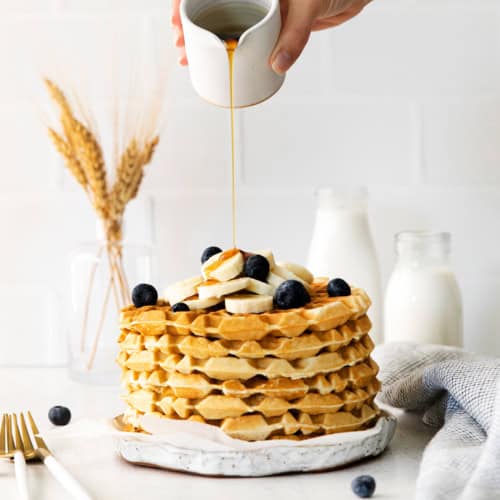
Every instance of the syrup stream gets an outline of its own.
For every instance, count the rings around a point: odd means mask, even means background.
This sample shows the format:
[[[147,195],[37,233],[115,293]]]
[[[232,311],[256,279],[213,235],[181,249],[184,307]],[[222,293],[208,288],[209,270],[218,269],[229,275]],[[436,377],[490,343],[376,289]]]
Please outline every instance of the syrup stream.
[[[238,40],[234,39],[225,40],[226,49],[227,49],[229,63],[230,95],[231,128],[231,162],[232,184],[232,226],[233,248],[237,248],[237,230],[236,211],[237,207],[236,200],[236,179],[235,144],[235,124],[234,91],[234,56],[235,50],[238,44]]]

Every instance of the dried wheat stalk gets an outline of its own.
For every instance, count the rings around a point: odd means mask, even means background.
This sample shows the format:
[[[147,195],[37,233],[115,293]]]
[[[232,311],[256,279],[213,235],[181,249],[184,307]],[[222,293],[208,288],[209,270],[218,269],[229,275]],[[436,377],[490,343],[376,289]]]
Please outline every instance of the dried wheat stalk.
[[[49,126],[48,133],[49,131],[49,136],[57,151],[61,154],[65,161],[66,166],[73,175],[76,180],[86,192],[88,189],[87,177],[80,163],[74,154],[71,146],[58,134],[51,128]]]
[[[126,205],[129,200],[126,195],[127,190],[138,170],[139,158],[139,152],[136,138],[132,139],[121,157],[117,167],[115,182],[110,194],[110,204],[113,215],[117,220],[121,218]]]
[[[59,109],[62,133],[58,133],[52,127],[48,129],[49,136],[55,147],[64,159],[66,167],[88,195],[95,210],[105,229],[107,241],[104,246],[107,252],[110,269],[110,280],[88,364],[89,369],[92,367],[103,325],[103,318],[107,308],[110,294],[113,289],[118,308],[124,305],[130,300],[126,276],[124,271],[121,247],[123,214],[129,201],[136,197],[144,175],[144,167],[150,163],[159,140],[158,135],[142,141],[132,138],[116,166],[116,179],[112,187],[108,185],[106,167],[103,152],[97,136],[90,127],[77,118],[69,101],[63,91],[51,80],[45,78],[45,84],[50,96]],[[90,298],[94,281],[95,268],[91,272],[84,313],[84,321],[82,330],[81,349],[84,349],[89,309]],[[96,258],[97,262],[102,251],[102,246]]]
[[[157,146],[159,142],[159,136],[155,136],[151,141],[146,143],[145,147],[142,153],[143,162],[143,166],[148,165],[151,161]],[[130,193],[130,199],[134,199],[137,195],[144,173],[143,168],[141,171],[141,175],[137,178],[134,186]]]
[[[68,101],[66,97],[62,91],[55,83],[48,79],[45,79],[44,81],[50,96],[52,99],[59,107],[63,116],[67,116],[72,117],[72,113],[71,108]]]
[[[93,196],[93,205],[98,214],[104,221],[109,217],[108,204],[108,195],[105,164],[101,148],[94,136],[82,123],[74,119],[71,125],[70,138],[74,145],[74,151],[82,166],[88,181],[89,186]]]

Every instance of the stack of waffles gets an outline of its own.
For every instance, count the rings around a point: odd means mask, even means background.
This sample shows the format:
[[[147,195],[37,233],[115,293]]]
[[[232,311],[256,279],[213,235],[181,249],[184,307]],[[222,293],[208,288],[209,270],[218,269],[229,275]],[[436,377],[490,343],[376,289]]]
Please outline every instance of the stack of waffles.
[[[275,302],[271,310],[261,313],[230,313],[222,303],[206,309],[183,310],[163,299],[153,305],[131,306],[124,309],[121,316],[120,354],[117,360],[123,371],[122,379],[127,407],[123,421],[140,432],[142,415],[156,415],[163,418],[193,421],[217,426],[231,437],[249,441],[272,439],[303,439],[333,433],[362,430],[374,424],[379,414],[374,398],[380,388],[377,378],[378,367],[370,356],[374,346],[369,334],[371,324],[366,314],[371,302],[363,289],[352,288],[349,295],[331,297],[328,291],[329,279],[311,279],[305,284],[311,300],[303,306],[290,309],[279,309]],[[185,301],[195,305],[200,297],[192,296]]]

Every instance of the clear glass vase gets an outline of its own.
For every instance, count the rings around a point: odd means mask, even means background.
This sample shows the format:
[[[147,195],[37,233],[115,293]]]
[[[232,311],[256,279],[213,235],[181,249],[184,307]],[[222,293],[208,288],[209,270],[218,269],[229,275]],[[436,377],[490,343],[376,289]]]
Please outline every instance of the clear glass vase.
[[[101,240],[80,245],[70,256],[71,300],[68,338],[69,360],[69,372],[71,377],[81,382],[107,385],[117,383],[117,374],[116,357],[118,353],[119,317],[120,309],[131,302],[130,295],[131,287],[140,282],[150,282],[152,275],[152,252],[150,247],[143,245],[134,245]]]

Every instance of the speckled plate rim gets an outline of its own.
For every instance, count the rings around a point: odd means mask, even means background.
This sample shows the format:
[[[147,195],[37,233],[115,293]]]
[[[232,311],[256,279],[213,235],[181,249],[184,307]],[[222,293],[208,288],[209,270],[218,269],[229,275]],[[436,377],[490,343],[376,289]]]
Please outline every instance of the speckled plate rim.
[[[294,446],[278,446],[270,448],[260,448],[245,450],[209,451],[176,447],[161,439],[134,433],[127,435],[121,434],[116,441],[118,453],[124,460],[132,464],[206,476],[231,477],[257,477],[291,473],[324,471],[344,466],[366,458],[379,455],[387,448],[395,433],[397,419],[384,410],[374,427],[365,431],[360,431],[336,434],[338,438],[335,443],[324,444],[302,445],[298,442],[294,442]]]

